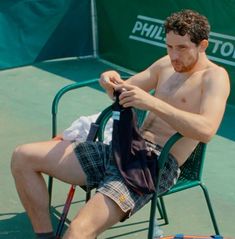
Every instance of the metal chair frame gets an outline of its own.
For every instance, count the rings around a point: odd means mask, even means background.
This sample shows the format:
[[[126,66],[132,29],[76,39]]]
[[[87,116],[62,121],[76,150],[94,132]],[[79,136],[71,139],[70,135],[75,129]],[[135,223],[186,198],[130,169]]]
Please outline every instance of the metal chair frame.
[[[165,220],[165,224],[168,224],[169,222],[164,202],[163,197],[170,194],[194,187],[199,186],[202,188],[207,204],[213,225],[216,234],[219,235],[219,230],[206,186],[202,183],[201,179],[206,148],[206,144],[200,142],[187,161],[186,165],[183,165],[181,175],[176,185],[167,192],[161,195],[157,195],[157,193],[155,193],[151,201],[148,236],[148,239],[154,239],[154,221],[156,217],[156,209],[158,208],[161,218]],[[57,135],[57,118],[58,108],[59,102],[61,98],[66,92],[86,86],[97,83],[98,79],[93,79],[89,81],[76,83],[63,87],[55,96],[52,105],[52,139]],[[183,137],[183,136],[177,133],[170,138],[164,146],[159,158],[159,163],[160,173],[157,178],[159,179],[161,175],[161,170],[164,166],[171,148],[175,143]],[[111,106],[109,106],[102,112],[96,123],[99,125],[98,130],[94,139],[95,140],[103,141],[104,137],[104,128],[112,113]],[[199,166],[196,173],[197,176],[193,178],[188,178],[184,176],[188,163],[197,153],[200,148],[200,159]],[[57,229],[57,238],[59,238],[62,231],[64,220],[66,219],[69,208],[69,206],[65,206],[61,217],[61,222]],[[49,176],[48,185],[49,199],[49,203],[51,206],[52,192],[53,182],[53,178]],[[75,185],[72,185],[65,205],[67,205],[71,203],[75,189]],[[86,193],[86,200],[89,200],[91,193],[90,191]],[[142,122],[145,116],[143,113],[140,118],[140,122]]]

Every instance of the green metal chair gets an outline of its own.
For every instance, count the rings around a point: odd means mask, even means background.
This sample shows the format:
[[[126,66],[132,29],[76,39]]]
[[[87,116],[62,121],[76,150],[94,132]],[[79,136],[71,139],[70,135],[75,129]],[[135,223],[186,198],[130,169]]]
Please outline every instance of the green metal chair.
[[[206,144],[200,142],[191,155],[187,160],[185,164],[181,168],[181,173],[178,181],[175,186],[165,193],[161,195],[157,195],[157,193],[155,193],[151,201],[151,205],[149,223],[148,239],[154,239],[154,223],[156,216],[156,210],[157,208],[162,219],[164,219],[166,224],[170,223],[169,222],[164,202],[163,197],[167,195],[197,186],[200,186],[203,190],[206,200],[214,228],[216,234],[219,235],[219,232],[217,224],[214,213],[212,208],[207,189],[201,180],[204,158],[205,156]],[[52,105],[52,139],[57,135],[57,121],[58,105],[61,98],[66,92],[96,83],[98,79],[92,79],[92,80],[80,83],[81,82],[77,83],[66,86],[59,91],[54,98]],[[161,170],[164,166],[171,148],[177,140],[184,137],[178,133],[176,133],[168,140],[163,149],[159,158],[160,173],[158,177],[161,175]],[[105,126],[112,114],[111,107],[107,107],[102,113],[99,120],[99,128],[96,136],[98,141],[103,141],[104,137],[104,132]],[[141,125],[146,115],[146,112],[137,110],[138,124]],[[49,197],[49,203],[51,204],[52,189],[53,183],[53,178],[49,177],[48,185]],[[91,192],[87,192],[86,196],[86,200],[89,200]]]

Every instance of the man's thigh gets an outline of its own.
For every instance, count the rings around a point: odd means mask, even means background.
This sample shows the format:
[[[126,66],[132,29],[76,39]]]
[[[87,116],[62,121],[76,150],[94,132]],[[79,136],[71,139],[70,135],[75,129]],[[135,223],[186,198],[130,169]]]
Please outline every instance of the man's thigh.
[[[28,166],[33,168],[34,171],[44,173],[54,177],[60,180],[71,184],[80,185],[85,185],[86,181],[86,176],[74,152],[74,146],[70,141],[52,140],[50,141],[40,142],[23,145],[22,149],[25,155],[29,159],[27,162]]]

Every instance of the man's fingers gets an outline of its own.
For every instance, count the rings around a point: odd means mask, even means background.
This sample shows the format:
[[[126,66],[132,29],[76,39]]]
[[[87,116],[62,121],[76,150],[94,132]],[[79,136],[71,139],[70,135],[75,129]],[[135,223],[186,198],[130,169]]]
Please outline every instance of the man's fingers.
[[[128,91],[134,89],[135,87],[131,85],[122,83],[122,84],[117,85],[115,86],[115,90]]]
[[[110,78],[108,76],[104,76],[102,79],[103,81],[107,83],[110,82]]]
[[[111,81],[109,77],[106,76],[101,78],[102,84],[106,87],[110,87],[108,88],[112,87],[113,88],[117,85]]]
[[[113,86],[120,84],[123,84],[124,81],[120,79],[112,77],[106,76],[102,76],[101,79],[104,84],[111,84]]]

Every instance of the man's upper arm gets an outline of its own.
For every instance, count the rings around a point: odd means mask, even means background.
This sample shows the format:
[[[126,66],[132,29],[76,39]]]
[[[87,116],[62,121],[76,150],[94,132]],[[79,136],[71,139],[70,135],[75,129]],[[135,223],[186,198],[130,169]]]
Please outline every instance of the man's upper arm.
[[[161,66],[160,61],[157,61],[143,71],[129,78],[126,82],[129,84],[137,86],[146,91],[150,91],[151,89],[155,89],[157,85],[159,73],[161,69]]]
[[[229,78],[227,73],[224,69],[220,68],[216,69],[218,70],[213,70],[207,73],[206,74],[202,84],[202,98],[200,110],[200,114],[206,118],[211,129],[213,134],[216,133],[222,119],[226,105],[226,103],[230,90]]]

